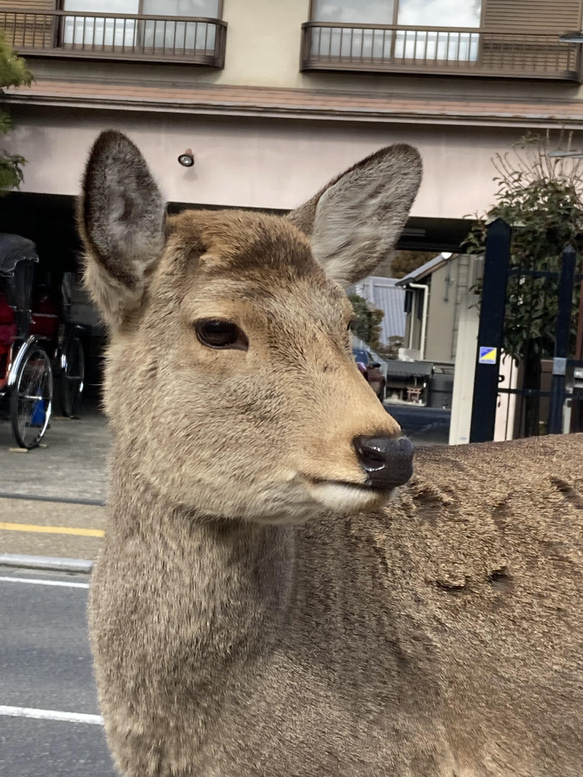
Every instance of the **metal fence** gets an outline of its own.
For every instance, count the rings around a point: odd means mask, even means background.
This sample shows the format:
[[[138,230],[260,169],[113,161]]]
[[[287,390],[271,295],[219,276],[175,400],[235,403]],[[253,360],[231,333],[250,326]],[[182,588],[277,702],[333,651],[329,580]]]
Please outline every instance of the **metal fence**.
[[[552,262],[536,268],[510,265],[512,230],[503,220],[497,219],[488,228],[481,294],[480,316],[474,385],[470,442],[493,440],[497,416],[503,408],[509,438],[583,430],[583,312],[580,288],[583,275],[576,273],[577,255],[572,247],[566,246],[556,267]]]
[[[334,23],[308,22],[303,25],[302,69],[362,70],[372,72],[429,73],[497,77],[543,78],[579,81],[581,76],[581,48],[578,44],[559,41],[556,34],[541,34],[491,31],[473,28],[446,28],[394,25],[365,25]]]
[[[110,13],[59,11],[25,11],[17,9],[0,9],[0,26],[7,42],[23,55],[32,56],[170,61],[184,60],[213,67],[223,67],[226,37],[226,23],[217,19],[172,16],[164,17],[149,15],[126,15]]]

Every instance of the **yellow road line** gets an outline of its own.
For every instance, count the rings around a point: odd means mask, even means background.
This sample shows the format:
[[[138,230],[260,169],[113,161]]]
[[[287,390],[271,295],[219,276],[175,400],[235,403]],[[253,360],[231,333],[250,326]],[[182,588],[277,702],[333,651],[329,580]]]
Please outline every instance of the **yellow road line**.
[[[0,522],[0,530],[57,534],[74,535],[90,537],[104,537],[104,531],[95,529],[73,528],[66,527],[48,526]]]

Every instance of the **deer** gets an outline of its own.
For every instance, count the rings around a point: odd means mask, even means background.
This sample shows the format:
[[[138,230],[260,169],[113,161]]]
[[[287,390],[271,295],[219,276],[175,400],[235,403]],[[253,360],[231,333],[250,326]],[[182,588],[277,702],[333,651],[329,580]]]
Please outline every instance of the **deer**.
[[[113,437],[107,532],[91,579],[89,625],[99,700],[109,746],[124,777],[503,777],[579,777],[583,771],[583,437],[569,435],[416,450],[357,370],[350,347],[351,308],[344,289],[369,274],[397,243],[420,184],[423,169],[418,151],[405,143],[387,146],[351,167],[287,217],[239,210],[189,210],[167,217],[163,197],[141,152],[126,135],[110,129],[99,136],[88,157],[78,220],[85,250],[85,281],[110,332],[103,400]]]

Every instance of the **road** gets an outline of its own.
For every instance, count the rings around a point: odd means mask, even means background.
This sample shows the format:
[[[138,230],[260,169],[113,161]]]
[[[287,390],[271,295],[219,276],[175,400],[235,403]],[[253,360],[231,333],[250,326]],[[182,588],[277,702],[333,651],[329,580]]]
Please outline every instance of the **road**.
[[[9,777],[115,777],[116,773],[107,749],[98,710],[86,627],[87,577],[0,568],[0,774]]]
[[[438,408],[399,404],[387,402],[383,406],[397,421],[406,435],[418,446],[425,445],[448,444],[451,411]]]

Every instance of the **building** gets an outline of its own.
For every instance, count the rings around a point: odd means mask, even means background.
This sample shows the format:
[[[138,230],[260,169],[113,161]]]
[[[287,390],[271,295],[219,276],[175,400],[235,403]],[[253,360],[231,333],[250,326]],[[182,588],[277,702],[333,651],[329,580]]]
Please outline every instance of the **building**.
[[[443,252],[398,281],[396,285],[406,292],[405,308],[406,314],[406,329],[403,354],[415,360],[425,360],[432,365],[432,376],[428,385],[427,402],[434,407],[451,408],[454,394],[454,373],[458,386],[464,386],[463,405],[467,405],[472,395],[477,334],[479,296],[475,294],[475,287],[482,270],[482,258],[461,253],[455,254]]]
[[[472,0],[385,0],[373,3],[352,0],[47,0],[0,1],[0,26],[9,42],[28,60],[36,78],[31,88],[9,89],[4,98],[16,122],[6,148],[28,159],[22,190],[3,199],[0,211],[0,231],[19,232],[37,243],[40,254],[58,270],[75,263],[74,200],[88,149],[100,130],[111,126],[128,133],[141,147],[174,210],[191,205],[287,210],[299,204],[332,176],[381,145],[406,141],[419,147],[426,163],[424,182],[400,245],[404,248],[456,252],[468,229],[467,215],[488,208],[495,192],[491,156],[505,152],[526,132],[563,127],[573,132],[572,144],[583,146],[583,107],[581,43],[560,41],[558,36],[581,27],[581,0]]]
[[[369,276],[360,283],[348,290],[358,294],[368,301],[369,306],[382,311],[384,315],[381,323],[380,342],[386,345],[391,345],[392,340],[396,339],[400,340],[404,339],[406,330],[406,319],[405,306],[406,294],[405,290],[399,287],[397,279],[374,276]]]
[[[465,254],[453,254],[445,252],[440,254],[396,282],[397,286],[406,291],[405,309],[406,313],[406,327],[404,347],[416,357],[436,362],[453,365],[456,359],[460,322],[468,307],[477,305],[477,297],[472,293],[481,272],[482,261],[478,257]]]

